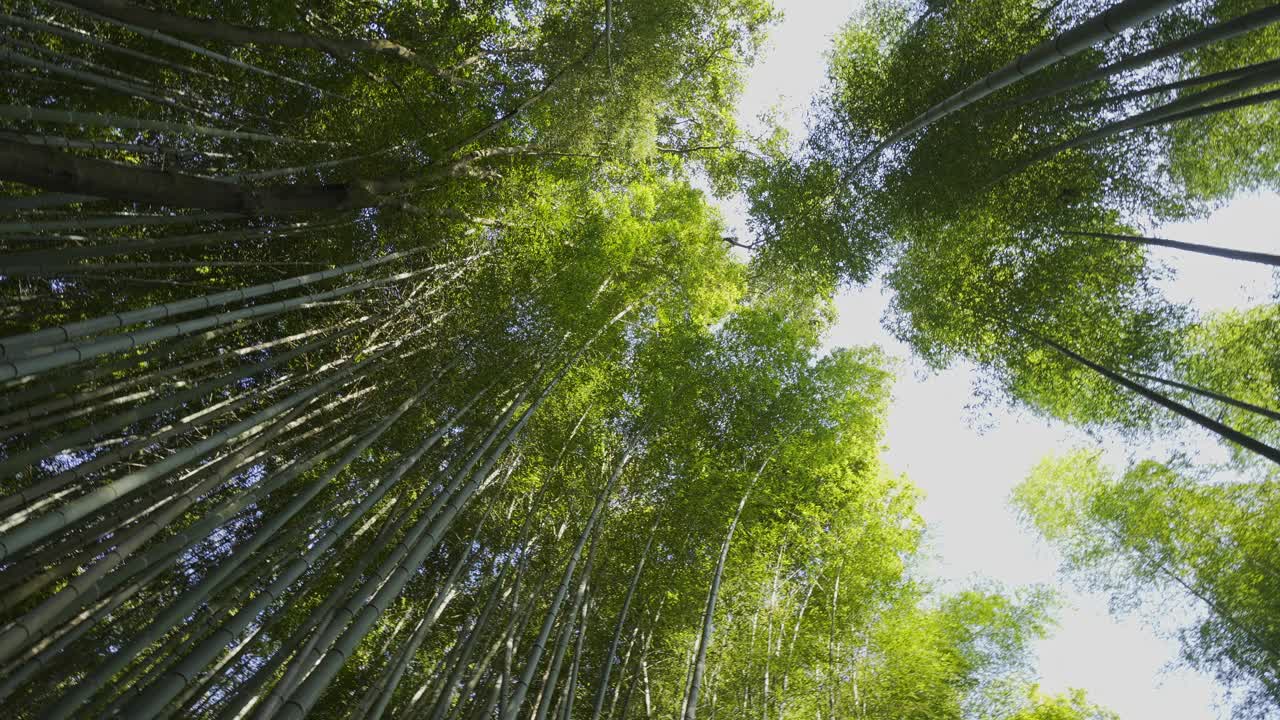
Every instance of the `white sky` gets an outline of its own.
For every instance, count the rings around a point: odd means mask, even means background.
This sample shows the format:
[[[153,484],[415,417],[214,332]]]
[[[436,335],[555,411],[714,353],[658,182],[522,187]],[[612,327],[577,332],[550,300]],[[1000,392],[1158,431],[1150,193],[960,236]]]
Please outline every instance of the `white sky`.
[[[1011,584],[1058,583],[1056,556],[1035,535],[1020,528],[1007,505],[1009,493],[1045,455],[1092,443],[1080,433],[1000,406],[971,411],[973,369],[961,366],[927,377],[918,363],[905,359],[889,413],[886,460],[892,471],[903,472],[927,493],[920,511],[929,524],[933,555],[926,572],[945,582],[961,582],[981,576]],[[1038,646],[1042,689],[1053,693],[1077,686],[1128,720],[1157,717],[1169,720],[1207,720],[1216,716],[1217,689],[1211,680],[1186,671],[1167,669],[1176,658],[1176,645],[1159,638],[1134,615],[1117,621],[1108,612],[1105,596],[1079,593],[1063,587],[1066,605],[1056,634]],[[825,57],[833,34],[860,4],[860,0],[773,0],[785,14],[759,64],[751,71],[738,114],[745,124],[770,108],[778,108],[794,138],[803,137],[804,112],[824,81]],[[1270,273],[1261,266],[1202,257],[1165,250],[1156,254],[1178,272],[1164,289],[1171,299],[1191,302],[1204,311],[1265,303],[1275,287]],[[1160,228],[1161,237],[1273,252],[1280,247],[1280,197],[1243,197],[1205,222]],[[878,285],[839,296],[840,319],[829,340],[832,346],[878,344],[899,358],[909,358],[909,351],[880,328],[887,298]],[[724,205],[726,220],[742,238],[747,236],[740,207]]]

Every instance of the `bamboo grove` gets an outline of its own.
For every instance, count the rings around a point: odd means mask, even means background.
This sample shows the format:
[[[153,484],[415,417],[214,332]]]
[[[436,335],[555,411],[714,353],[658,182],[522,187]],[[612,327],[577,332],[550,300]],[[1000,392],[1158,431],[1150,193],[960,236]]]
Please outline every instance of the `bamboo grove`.
[[[1119,593],[1176,585],[1209,609],[1185,659],[1244,692],[1241,716],[1279,709],[1274,548],[1280,341],[1274,305],[1204,318],[1159,296],[1153,246],[1276,266],[1276,254],[1177,243],[1141,231],[1157,222],[1196,216],[1243,190],[1277,187],[1277,8],[1257,1],[871,3],[840,32],[807,138],[754,137],[734,122],[734,101],[775,13],[765,0],[322,2],[24,0],[2,3],[0,145],[0,705],[17,718],[681,718],[1112,718],[1080,692],[1048,697],[1035,688],[1031,646],[1052,628],[1052,592],[982,584],[946,593],[919,578],[918,491],[879,460],[894,364],[874,347],[825,350],[835,288],[882,276],[895,297],[890,323],[930,363],[976,362],[997,393],[1047,415],[1134,438],[1207,430],[1230,448],[1229,473],[1182,460],[1136,464],[1118,481],[1084,453],[1042,466],[1014,500],[1082,576]],[[730,238],[706,193],[746,198],[753,238]],[[1110,584],[1090,574],[1137,549],[1139,569]]]

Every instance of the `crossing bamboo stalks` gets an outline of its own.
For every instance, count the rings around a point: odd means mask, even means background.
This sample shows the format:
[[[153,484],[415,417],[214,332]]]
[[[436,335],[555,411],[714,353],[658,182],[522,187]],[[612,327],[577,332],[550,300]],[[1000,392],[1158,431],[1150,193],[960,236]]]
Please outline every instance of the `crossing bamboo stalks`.
[[[25,451],[13,452],[0,465],[0,474],[16,473],[42,458],[50,457],[132,424],[179,408],[233,382],[252,377],[286,365],[292,361],[354,332],[357,328],[351,327],[330,336],[309,342],[260,362],[242,364],[177,393],[138,405],[124,412],[98,421],[84,428],[50,438],[41,438],[36,446]],[[72,468],[69,473],[36,483],[1,501],[0,506],[6,509],[31,502],[41,495],[59,488],[87,473],[89,469]],[[217,406],[211,403],[172,426],[192,427],[202,419],[206,422],[212,419]],[[246,399],[267,395],[263,390],[249,390],[241,395]],[[317,369],[302,377],[317,377],[323,373]],[[123,453],[138,449],[125,446],[114,452]],[[106,458],[95,458],[94,462],[100,463]]]
[[[638,561],[630,582],[616,623],[614,632],[602,664],[601,674],[597,684],[592,707],[591,720],[599,720],[607,693],[614,659],[617,653],[623,630],[626,624],[628,614],[642,575],[658,526],[658,520],[656,516],[650,529],[646,543]],[[623,668],[626,664],[625,658],[622,663]]]
[[[1217,42],[1221,42],[1265,27],[1280,20],[1280,7],[1272,5],[1208,27],[1167,44],[1127,57],[1074,78],[1069,78],[1021,96],[1009,103],[1006,107],[1017,107],[1043,98],[1055,96],[1081,86],[1125,72],[1145,67],[1163,59],[1176,56]]]
[[[132,716],[148,717],[158,713],[210,662],[219,655],[226,643],[234,640],[260,612],[272,604],[363,517],[391,488],[398,478],[393,475],[380,483],[352,510],[312,543],[307,553],[286,565],[277,578],[236,614],[200,643],[169,671],[152,683],[136,698],[125,707],[125,714]],[[422,397],[420,393],[408,399],[364,441],[345,456],[348,462],[337,465],[338,472],[362,452]],[[338,473],[330,469],[325,482],[317,483],[295,499],[294,504],[300,506],[317,494]]]
[[[570,556],[560,583],[550,605],[537,637],[524,661],[523,669],[514,682],[514,688],[503,708],[501,717],[505,720],[513,720],[521,710],[534,673],[544,651],[560,608],[569,590],[569,584],[588,539],[592,536],[610,494],[632,457],[632,451],[628,448],[621,456],[605,486],[598,495],[576,544]]]
[[[0,13],[0,23],[49,34],[69,39],[116,54],[134,58],[156,66],[166,67],[184,73],[214,79],[228,80],[200,69],[178,63],[133,49],[103,41],[84,31],[58,22],[50,18],[23,17]]]
[[[937,121],[1062,60],[1069,58],[1121,33],[1173,7],[1182,4],[1182,0],[1123,0],[1105,11],[1055,37],[1040,44],[1004,67],[986,76],[935,105],[902,126],[882,141],[857,163],[859,168],[886,148],[912,135]]]
[[[311,84],[237,59],[179,39],[159,31],[122,21],[108,15],[99,13],[75,3],[66,3],[59,0],[44,0],[52,5],[77,11],[89,17],[115,25],[160,43],[191,52],[197,55],[256,74],[276,79],[318,94],[349,100],[343,95],[329,91]]]
[[[455,517],[473,496],[481,490],[494,467],[551,392],[577,362],[603,334],[634,309],[629,305],[602,325],[565,363],[497,446],[482,467],[473,474],[467,483],[452,491],[446,490],[440,495],[446,502],[434,513],[430,510],[423,516],[429,523],[421,522],[412,532],[412,543],[402,543],[404,560],[388,573],[380,573],[382,588],[356,613],[353,608],[351,626],[318,663],[317,667],[281,710],[281,717],[303,718],[319,698],[320,694],[345,663],[354,648],[370,629],[392,598],[398,595],[411,573],[434,548]]]
[[[213,435],[142,470],[131,473],[72,501],[43,516],[28,521],[13,530],[0,534],[0,559],[6,558],[30,544],[121,497],[150,483],[232,439],[247,433],[255,433],[288,410],[328,391],[340,381],[361,370],[368,367],[397,346],[393,345],[356,363],[348,363],[323,380]],[[4,636],[0,636],[0,658],[9,650]]]
[[[73,344],[69,347],[46,354],[8,360],[0,363],[0,380],[36,374],[79,363],[104,355],[125,351],[147,344],[249,319],[279,314],[371,289],[400,282],[432,272],[438,268],[433,267],[411,271],[405,271],[327,291],[319,292],[184,321],[111,336],[105,339]],[[445,281],[451,281],[462,275],[460,270]]]
[[[42,344],[66,342],[76,338],[150,321],[168,319],[177,315],[206,310],[290,290],[414,256],[425,249],[418,249],[396,252],[356,263],[250,287],[162,304],[143,309],[112,314],[0,339],[0,357],[10,357]]]

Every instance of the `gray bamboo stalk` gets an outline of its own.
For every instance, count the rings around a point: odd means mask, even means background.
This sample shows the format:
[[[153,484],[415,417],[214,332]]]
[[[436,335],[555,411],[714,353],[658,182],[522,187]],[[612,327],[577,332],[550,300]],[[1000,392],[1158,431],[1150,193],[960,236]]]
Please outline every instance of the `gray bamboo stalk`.
[[[44,57],[51,58],[56,62],[79,67],[104,75],[110,75],[145,89],[156,89],[155,84],[148,79],[105,65],[43,45],[21,39],[15,35],[10,35],[5,42]],[[2,18],[0,18],[0,24],[5,24]]]
[[[626,676],[627,669],[629,665],[631,654],[634,648],[639,635],[639,626],[633,627],[633,629],[625,651],[619,666],[620,675],[618,684],[614,689],[613,697],[610,702],[609,712],[602,716],[610,719],[613,717],[622,688],[622,681]],[[607,663],[612,661],[607,659]],[[594,717],[593,720],[599,720]]]
[[[34,68],[52,74],[67,77],[90,85],[117,92],[130,97],[134,97],[208,118],[218,118],[215,114],[178,102],[172,98],[154,93],[146,88],[127,81],[118,80],[87,71],[68,68],[28,56],[22,53],[0,47],[0,60],[5,60],[16,64]]]
[[[253,620],[258,614],[283,597],[284,593],[366,514],[400,479],[394,472],[376,487],[353,509],[315,540],[304,555],[290,562],[273,582],[238,610],[236,614],[202,642],[179,663],[150,685],[136,698],[125,707],[124,714],[130,717],[149,717],[159,712],[197,675],[200,670],[221,653],[227,643],[234,640]],[[392,419],[397,419],[422,397],[421,392],[402,403]],[[315,492],[328,483],[318,483],[310,488]],[[385,423],[380,427],[384,431],[391,424]],[[356,448],[362,453],[366,445]]]
[[[555,697],[555,692],[565,654],[576,629],[580,631],[579,616],[582,612],[600,535],[598,523],[591,538],[586,562],[576,588],[569,612],[565,616],[557,642],[543,679],[538,695],[533,704],[536,709],[534,716],[535,720],[545,720]]]
[[[1171,57],[1217,42],[1227,40],[1264,27],[1280,20],[1280,6],[1272,5],[1211,26],[1169,43],[1122,59],[1077,77],[1066,79],[1023,95],[1008,103],[1008,107],[1013,108],[1044,98],[1054,96],[1089,83],[1108,78],[1121,73],[1141,68],[1163,59]]]
[[[273,227],[231,231],[209,232],[189,235],[151,238],[133,238],[123,243],[111,243],[7,254],[0,257],[0,268],[6,272],[31,274],[36,273],[52,273],[73,263],[78,260],[202,246],[230,242],[259,239],[281,239],[316,230],[347,224],[346,220],[324,223],[298,222],[277,225]]]
[[[454,587],[464,568],[465,569],[484,523],[482,519],[455,565],[440,587],[435,597],[415,631],[406,643],[392,671],[383,683],[375,683],[358,708],[353,717],[369,720],[380,720],[392,698],[395,691],[422,643],[449,603],[458,593]],[[372,688],[378,688],[375,693]]]
[[[1124,0],[1053,38],[1043,42],[1004,67],[986,76],[930,108],[895,131],[858,162],[856,167],[860,167],[891,145],[910,136],[933,123],[1033,74],[1086,50],[1185,1],[1181,0]]]
[[[435,517],[429,510],[423,517],[431,523],[415,531],[413,541],[403,545],[414,548],[396,568],[386,575],[381,589],[354,615],[350,626],[320,661],[315,669],[282,710],[281,717],[299,719],[306,715],[360,641],[368,632],[387,605],[406,583],[412,572],[434,548],[455,517],[473,496],[482,489],[493,468],[551,392],[587,351],[605,332],[629,313],[635,305],[629,305],[600,327],[569,359],[525,411],[515,425],[467,484],[454,492],[444,491],[440,497],[448,501]],[[541,376],[541,367],[532,382]],[[522,398],[531,385],[520,394]]]
[[[90,460],[38,482],[20,492],[25,496],[33,499],[19,511],[0,523],[0,530],[6,531],[21,524],[52,504],[61,500],[75,489],[65,487],[85,481],[95,473],[133,455],[141,449],[161,443],[199,427],[205,423],[255,404],[263,398],[259,392],[249,391],[202,410],[198,413],[143,437],[131,439],[129,443],[106,441],[97,444],[94,448],[104,448],[115,444],[117,449],[102,453]],[[288,378],[265,389],[268,394],[284,389],[293,384],[294,378]]]
[[[44,671],[50,661],[62,653],[71,645],[167,569],[161,565],[157,565],[123,590],[102,601],[92,613],[72,629],[62,635],[19,666],[16,671],[8,675],[0,689],[0,702],[5,699],[34,676]]]
[[[343,605],[334,610],[334,619],[329,624],[318,630],[316,642],[310,644],[315,649],[302,654],[293,660],[293,665],[306,670],[308,666],[314,672],[317,666],[329,655],[330,645],[348,625],[337,622],[337,613],[341,612],[349,618],[358,618],[361,604],[373,594],[377,598],[383,591],[384,578],[388,578],[399,570],[398,560],[402,560],[411,546],[413,533],[431,520],[452,493],[446,488],[423,515],[419,521],[397,545],[384,561],[376,573],[372,574],[355,594]],[[412,454],[404,459],[391,474],[396,483],[417,464],[421,458],[454,425],[450,423],[444,423]],[[483,444],[471,457],[463,468],[454,475],[454,482],[448,486],[456,489],[468,471],[484,453],[497,434],[515,410],[519,400],[510,403],[501,419],[497,421]],[[288,704],[282,707],[275,705],[275,701],[284,702],[289,696],[280,696],[276,698],[268,698],[274,702],[265,702],[260,709],[260,716],[277,716],[282,712],[288,712]],[[402,516],[405,521],[431,497],[427,492],[423,494]],[[474,396],[471,401],[455,416],[458,418],[492,387],[491,383]],[[304,681],[296,693],[307,686]],[[302,680],[302,675],[298,675],[298,679]]]
[[[223,353],[200,357],[181,363],[149,372],[130,376],[121,380],[27,406],[11,412],[0,414],[0,426],[24,424],[64,409],[81,407],[99,398],[142,385],[153,387],[163,380],[224,361]],[[226,357],[239,358],[273,348],[335,331],[342,333],[344,328],[367,323],[371,317],[366,316],[326,327],[308,329],[291,335],[231,349],[225,352]],[[177,384],[181,385],[187,382],[179,380]]]
[[[820,575],[809,583],[799,609],[795,626],[792,633],[782,674],[782,691],[779,695],[778,701],[779,707],[778,718],[786,718],[786,706],[789,699],[789,682],[794,659],[795,646],[799,635],[807,608]]]
[[[73,27],[61,24],[49,18],[36,19],[0,14],[0,23],[47,33],[74,40],[115,53],[125,55],[155,65],[166,67],[183,72],[214,79],[228,80],[199,69],[177,63],[149,54],[103,41],[86,32]]]
[[[1234,260],[1238,260],[1280,267],[1280,255],[1258,252],[1240,250],[1152,237],[1102,232],[1072,231],[1060,231],[1066,235],[1116,240],[1150,246],[1164,247]],[[1276,69],[1280,69],[1279,61]]]
[[[229,694],[215,720],[239,720],[245,717],[258,701],[257,693],[275,674],[287,659],[295,652],[305,636],[302,632],[295,632],[288,637],[276,650],[265,664],[236,689],[234,693]]]
[[[267,429],[241,448],[208,467],[213,469],[202,482],[182,492],[113,547],[88,570],[75,578],[67,586],[15,621],[27,632],[28,642],[48,632],[50,622],[57,615],[76,604],[95,601],[102,592],[98,589],[99,582],[107,573],[124,563],[126,559],[195,504],[197,500],[221,484],[242,466],[243,461],[251,457],[266,444],[290,429],[296,419],[305,415],[306,405],[299,405],[277,420]],[[146,569],[153,560],[151,554],[144,554],[135,565],[134,572]],[[157,557],[163,557],[169,553],[162,553]]]
[[[329,264],[322,261],[245,261],[219,260],[189,260],[187,261],[150,261],[82,264],[77,265],[53,266],[47,269],[74,272],[78,270],[91,270],[97,272],[110,272],[128,270],[194,269],[207,267],[212,268],[261,267],[280,268],[294,266],[324,266]],[[13,271],[13,274],[34,274],[29,270]]]
[[[531,716],[534,720],[544,720],[557,696],[555,692],[561,670],[562,663],[575,629],[578,614],[576,607],[572,607],[561,624],[556,634],[554,648],[549,662],[543,672],[538,692],[531,703],[534,710]]]
[[[587,541],[592,536],[606,503],[614,488],[632,457],[632,448],[624,451],[604,487],[597,496],[595,503],[568,561],[560,583],[550,605],[537,638],[525,658],[523,671],[516,678],[513,689],[502,711],[502,720],[514,720],[523,706],[524,699],[551,633],[561,605],[568,593],[570,582]]]
[[[492,648],[482,657],[481,666],[485,668],[505,643],[506,637],[515,625],[521,583],[532,543],[529,537],[532,525],[532,511],[523,522],[516,544],[520,550],[521,561],[516,565],[514,585],[507,587],[505,580],[513,566],[505,565],[495,581],[461,648],[458,658],[443,685],[442,691],[435,699],[430,712],[430,720],[442,720],[450,707],[454,693],[489,622],[489,618],[498,606],[508,596],[514,597],[512,615],[502,633],[498,633]],[[472,687],[463,692],[464,698],[474,691]],[[473,676],[483,671],[479,669]],[[415,714],[411,707],[410,714]]]
[[[181,158],[188,152],[177,147],[92,139],[73,138],[46,133],[35,134],[0,132],[0,138],[31,144],[64,149],[98,150],[153,155],[171,154],[174,158]],[[47,195],[74,198],[84,197],[84,199],[67,200],[60,203],[50,203],[49,208],[70,204],[100,202],[106,199],[89,196],[79,196],[54,193],[47,193]],[[207,157],[231,157],[227,154],[210,151]],[[34,208],[23,208],[21,204],[13,209],[36,209]],[[44,207],[37,204],[36,208]]]
[[[169,319],[177,315],[206,310],[302,287],[417,255],[425,247],[391,253],[359,262],[249,287],[161,304],[142,309],[106,315],[0,339],[0,357],[11,357],[34,346],[50,343],[66,342],[76,338],[146,322]]]
[[[1094,130],[1044,149],[1002,176],[1007,177],[1067,150],[1084,146],[1132,129],[1175,121],[1179,116],[1228,97],[1280,81],[1280,66],[1274,66],[1197,93],[1182,97],[1160,106],[1107,124]]]
[[[160,43],[186,50],[198,55],[257,74],[277,79],[319,94],[350,100],[350,98],[273,71],[265,69],[191,43],[179,39],[153,29],[132,24],[95,11],[77,2],[68,3],[57,0],[45,0],[55,6],[75,10],[83,14],[126,29]]]
[[[102,199],[89,196],[60,193],[43,193],[35,195],[22,197],[9,197],[0,199],[0,212],[10,212],[33,209],[44,209],[74,204],[97,202]]]
[[[714,571],[705,606],[702,622],[702,628],[697,643],[692,675],[682,720],[696,720],[698,696],[701,683],[706,671],[706,658],[713,634],[715,609],[725,565],[727,561],[732,539],[744,508],[755,485],[770,462],[767,458],[761,465],[739,503],[730,524]]]
[[[407,557],[417,541],[440,515],[442,509],[449,505],[472,471],[506,427],[531,384],[532,380],[516,399],[508,403],[475,450],[464,455],[467,459],[460,468],[447,470],[450,479],[444,483],[444,489],[434,497],[424,492],[405,514],[406,522],[410,515],[417,512],[431,499],[432,504],[405,533],[375,572],[369,576],[360,588],[341,609],[349,619],[358,617],[363,605],[379,594],[399,568],[399,564]],[[327,627],[315,647],[314,656],[300,657],[294,664],[314,669],[322,661],[331,644],[344,632],[346,624],[334,622]],[[492,467],[492,463],[486,463],[482,471]]]
[[[63,490],[54,496],[48,497],[31,504],[5,522],[5,533],[0,534],[0,538],[11,538],[16,549],[31,544],[21,538],[33,537],[32,542],[40,541],[51,533],[73,524],[81,518],[106,506],[107,502],[81,505],[63,519],[51,517],[48,513],[39,516],[38,512],[69,493]],[[257,434],[272,418],[264,418],[261,423],[243,427],[243,432],[219,438],[218,442],[201,447],[198,455],[184,455],[181,464],[170,463],[165,466],[166,473],[178,470],[184,464],[196,460],[206,452],[218,449],[221,445],[245,439]],[[73,472],[60,474],[49,479],[60,486],[75,478],[84,476]],[[113,462],[123,456],[115,451],[99,458]],[[49,491],[49,487],[45,485],[36,485],[41,494]],[[161,475],[155,475],[147,480],[157,479]],[[80,468],[87,463],[83,463],[72,470]],[[96,462],[94,470],[101,466]],[[251,397],[241,397],[247,401]],[[136,448],[125,446],[131,450]]]
[[[1276,421],[1280,421],[1280,412],[1275,410],[1239,400],[1230,396],[1200,387],[1137,371],[1120,370],[1124,374],[1176,388],[1197,395],[1218,401]]]
[[[21,549],[72,523],[82,517],[129,493],[141,488],[229,441],[246,433],[256,432],[260,427],[292,408],[328,391],[340,381],[369,366],[381,357],[395,349],[393,345],[360,361],[341,368],[320,382],[270,406],[250,417],[234,424],[142,470],[130,473],[13,530],[0,534],[0,559],[7,558]],[[0,635],[0,648],[7,648],[7,635]],[[0,657],[5,657],[5,650],[0,650]]]
[[[838,688],[836,668],[836,636],[837,620],[836,615],[838,606],[840,585],[843,569],[843,563],[834,581],[830,612],[830,625],[828,639],[828,665],[827,669],[828,697],[828,715],[832,720],[836,717],[835,712],[838,701]]]
[[[628,614],[658,527],[658,519],[656,515],[649,532],[647,541],[628,586],[609,647],[604,659],[600,678],[596,688],[590,720],[599,720],[607,692],[614,659],[616,655]]]
[[[119,548],[132,539],[139,528],[135,527],[121,534],[121,529],[135,522],[164,504],[176,501],[180,504],[187,502],[195,491],[179,487],[171,491],[169,496],[123,521],[118,521],[114,515],[108,515],[100,522],[50,549],[28,557],[39,567],[48,562],[49,557],[41,559],[40,555],[56,557],[71,549],[80,551],[68,562],[64,562],[39,578],[37,588],[105,553],[98,546],[109,539],[116,547],[106,554],[106,560],[121,552]],[[200,521],[172,535],[163,543],[148,549],[145,555],[131,561],[107,579],[95,584],[98,595],[107,592],[111,586],[156,562],[166,562],[180,551],[187,549],[205,537],[205,532],[228,520],[231,513],[243,508],[254,497],[259,497],[266,492],[265,487],[276,487],[275,482],[263,481],[240,496],[234,497],[208,512]],[[266,458],[270,453],[260,449],[265,441],[256,438],[212,465],[208,465],[190,474],[184,481],[204,473],[240,456],[230,473],[242,471]],[[342,398],[282,426],[285,431],[291,430],[347,402],[349,398]],[[319,430],[328,430],[336,423],[329,423],[292,437],[275,450],[283,450],[316,436]],[[3,602],[6,607],[20,603],[29,593],[25,587],[10,592]],[[76,594],[76,602],[84,602],[87,593],[82,590]],[[9,569],[16,574],[23,563]],[[353,438],[338,441],[338,445],[343,446]],[[289,463],[281,470],[286,470],[294,463]]]
[[[321,145],[333,145],[327,142],[279,136],[270,134],[224,129],[187,123],[173,122],[102,113],[9,105],[0,105],[0,117],[15,120],[93,127],[151,130],[181,134],[193,134],[211,137],[274,143],[291,143]]]
[[[1280,464],[1280,450],[1226,425],[1164,395],[1138,383],[1113,370],[1092,361],[1054,341],[1011,324],[1014,329],[1049,347],[1065,357],[1097,373],[1107,379],[1161,406],[1219,436],[1275,463]]]
[[[241,655],[257,638],[265,627],[260,625],[254,628],[210,668],[203,679],[198,683],[189,684],[173,703],[180,709],[189,702],[192,697],[201,698],[206,694],[208,688],[228,666],[237,661]],[[174,715],[170,712],[157,716],[157,720],[166,720]]]
[[[510,405],[486,441],[435,500],[432,505],[406,534],[381,567],[342,609],[353,620],[348,627],[334,622],[333,629],[317,646],[325,650],[308,676],[280,710],[279,717],[304,717],[323,690],[341,668],[354,648],[372,627],[387,605],[400,591],[416,569],[437,545],[457,514],[491,474],[493,467],[537,406],[531,406],[489,456],[484,465],[463,485],[470,469],[486,452],[496,433],[507,423],[530,385]]]
[[[104,355],[129,350],[143,345],[253,318],[275,315],[297,309],[303,309],[313,304],[349,295],[380,286],[392,284],[431,272],[435,268],[407,271],[338,288],[188,320],[115,335],[99,340],[86,341],[52,353],[26,358],[18,358],[0,362],[0,380],[41,373],[86,361]],[[461,272],[448,279],[455,279]]]
[[[28,418],[21,426],[0,432],[0,442],[5,442],[22,435],[31,435],[44,428],[69,422],[83,416],[109,410],[115,407],[155,397],[158,392],[158,388],[152,387],[109,398],[96,403],[88,402],[36,418]]]
[[[36,446],[24,451],[13,451],[8,459],[0,463],[0,474],[16,473],[39,459],[49,457],[134,423],[180,407],[186,402],[198,399],[241,378],[252,377],[285,364],[354,331],[352,327],[332,337],[313,341],[274,356],[266,360],[242,364],[185,390],[134,407],[110,417],[101,419],[87,427],[47,439],[41,439]],[[71,471],[32,485],[16,494],[18,504],[24,505],[87,474],[90,469],[77,467]],[[242,395],[246,397],[263,397],[268,393],[250,390]],[[127,446],[119,452],[133,452],[143,446]],[[181,421],[178,425],[193,426],[198,418],[189,418],[191,423]],[[7,497],[0,507],[8,508],[10,503]],[[320,376],[319,370],[308,374],[312,377]],[[212,419],[206,411],[206,421]],[[94,463],[93,467],[100,467],[102,463]]]
[[[284,215],[293,213],[354,210],[378,206],[389,195],[411,189],[420,183],[414,178],[359,179],[343,183],[302,185],[258,186],[189,174],[182,174],[159,168],[129,165],[61,151],[52,148],[0,139],[0,177],[47,190],[85,194],[123,201],[230,212],[256,216]]]
[[[141,447],[148,447],[165,441],[199,426],[201,422],[225,413],[233,412],[260,401],[262,396],[251,391],[218,403],[165,428],[142,438],[127,438],[133,442],[124,445],[124,439],[110,439],[94,444],[90,449],[101,449],[113,446],[117,449],[99,455],[27,488],[34,496],[43,495],[0,523],[0,530],[7,531],[25,522],[53,504],[60,501],[75,489],[59,489],[86,479],[96,472],[132,455]],[[291,376],[264,389],[265,393],[270,394],[286,388],[295,381]]]
[[[0,233],[38,233],[71,230],[106,229],[125,227],[144,227],[193,224],[243,219],[242,215],[236,213],[220,212],[209,212],[167,215],[126,212],[118,212],[107,216],[39,221],[19,221],[0,223]]]
[[[1245,107],[1273,102],[1280,99],[1280,89],[1253,94],[1227,101],[1196,107],[1156,119],[1147,123],[1142,127],[1151,127],[1176,123],[1195,118],[1224,112]]]
[[[12,410],[60,393],[73,392],[74,388],[100,380],[117,378],[122,375],[136,374],[142,369],[164,364],[177,359],[186,359],[199,353],[188,353],[194,349],[204,349],[207,344],[232,333],[239,328],[223,327],[177,340],[161,348],[151,348],[137,354],[99,363],[72,377],[27,378],[0,383],[0,409]]]
[[[566,691],[564,695],[564,708],[560,720],[571,720],[576,694],[580,669],[581,668],[583,644],[588,630],[588,618],[590,602],[583,605],[574,652],[574,658],[571,668]]]
[[[119,0],[68,0],[71,4],[119,20],[167,33],[197,37],[235,45],[250,45],[273,46],[318,50],[339,58],[355,53],[368,52],[393,56],[439,76],[441,71],[410,49],[398,43],[381,38],[369,39],[330,38],[303,33],[247,27],[215,20],[194,18],[156,11]]]
[[[1228,70],[1155,85],[1101,98],[1096,100],[1069,107],[1068,109],[1093,108],[1122,102],[1159,93],[1234,79],[1243,76],[1278,65],[1280,60],[1270,60]]]
[[[453,665],[442,685],[441,692],[435,697],[430,710],[430,720],[441,720],[449,709],[458,685],[464,674],[493,612],[501,601],[513,592],[513,588],[505,586],[506,567],[503,572],[497,578],[480,612],[472,623]],[[482,655],[477,667],[479,672],[489,664],[505,643],[506,631],[496,637],[488,650]],[[409,716],[422,716],[410,708]],[[420,700],[424,703],[431,698],[424,697]]]
[[[354,587],[359,577],[365,572],[376,557],[373,553],[364,553],[339,584],[320,605],[315,608],[295,633],[300,644],[303,636],[307,639],[292,657],[303,657],[311,653],[326,626],[331,623],[338,604]],[[254,718],[269,718],[295,686],[302,669],[301,663],[294,663],[289,665],[278,681],[264,697],[253,699],[258,706]],[[382,547],[404,521],[408,511],[402,508],[388,521],[383,521],[381,528],[369,547],[374,548]],[[402,497],[398,496],[391,500],[392,505],[396,504]],[[241,716],[245,716],[250,708],[247,704]],[[281,665],[291,658],[280,658]],[[380,512],[384,514],[390,511],[389,507]]]

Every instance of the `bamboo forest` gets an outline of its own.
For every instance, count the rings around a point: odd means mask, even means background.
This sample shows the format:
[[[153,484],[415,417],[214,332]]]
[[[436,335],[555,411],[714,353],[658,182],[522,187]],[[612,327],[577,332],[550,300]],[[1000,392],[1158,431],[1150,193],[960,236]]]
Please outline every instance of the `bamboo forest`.
[[[1091,689],[1047,690],[1038,683],[1037,644],[1054,633],[1065,587],[1096,593],[1129,617],[1173,620],[1170,661],[1220,688],[1217,718],[1280,718],[1280,275],[1270,274],[1266,302],[1210,312],[1167,294],[1168,253],[1222,270],[1280,266],[1275,221],[1254,227],[1272,253],[1225,234],[1209,245],[1164,237],[1163,224],[1201,220],[1243,194],[1280,192],[1280,5],[1262,0],[866,0],[806,44],[824,48],[825,71],[799,134],[766,117],[752,127],[737,112],[747,78],[785,13],[764,0],[0,0],[0,659],[0,708],[12,719],[100,718],[530,720],[1117,720]],[[903,360],[874,342],[833,347],[837,295],[878,285],[889,298],[883,326],[929,371],[974,367],[973,401],[1122,443],[1120,459],[1087,444],[1046,455],[1000,508],[1056,554],[1057,584],[939,583],[923,571],[932,548],[918,485],[884,461],[888,415]],[[744,223],[730,227],[725,203],[741,206]]]

